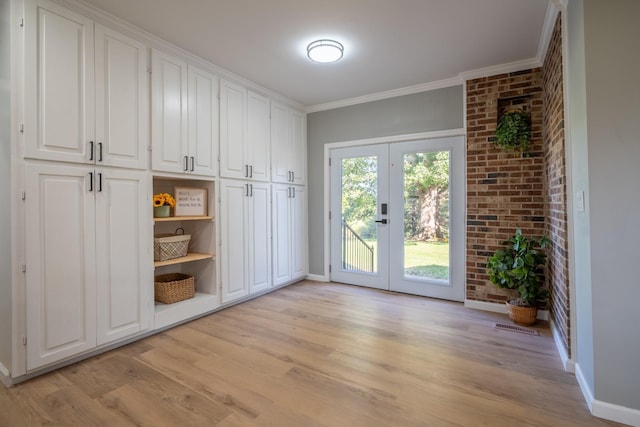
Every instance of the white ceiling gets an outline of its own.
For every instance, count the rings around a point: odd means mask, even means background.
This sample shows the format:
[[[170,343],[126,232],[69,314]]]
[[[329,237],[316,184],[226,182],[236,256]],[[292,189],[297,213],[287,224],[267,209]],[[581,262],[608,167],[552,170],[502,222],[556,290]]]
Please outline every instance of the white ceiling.
[[[199,56],[217,65],[306,106],[312,106],[452,78],[466,71],[535,58],[542,33],[548,0],[318,0],[84,0],[89,3]],[[315,64],[306,58],[306,45],[317,38],[334,38],[345,45],[344,60],[333,64]]]

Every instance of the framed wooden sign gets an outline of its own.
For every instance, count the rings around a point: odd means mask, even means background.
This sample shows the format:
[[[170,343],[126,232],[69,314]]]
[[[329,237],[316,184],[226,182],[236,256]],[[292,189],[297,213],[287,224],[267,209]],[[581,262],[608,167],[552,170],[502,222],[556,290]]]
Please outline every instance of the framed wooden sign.
[[[175,197],[176,201],[175,212],[175,216],[207,216],[207,190],[202,188],[175,187]]]

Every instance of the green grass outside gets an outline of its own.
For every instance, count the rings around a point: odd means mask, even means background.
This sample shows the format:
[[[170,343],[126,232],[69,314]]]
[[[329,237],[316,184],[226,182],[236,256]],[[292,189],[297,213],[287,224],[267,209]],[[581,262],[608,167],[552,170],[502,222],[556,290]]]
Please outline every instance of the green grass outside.
[[[448,279],[449,273],[449,242],[405,241],[405,275],[410,276],[427,277],[441,279]],[[374,246],[374,251],[377,242],[367,239],[367,243]]]

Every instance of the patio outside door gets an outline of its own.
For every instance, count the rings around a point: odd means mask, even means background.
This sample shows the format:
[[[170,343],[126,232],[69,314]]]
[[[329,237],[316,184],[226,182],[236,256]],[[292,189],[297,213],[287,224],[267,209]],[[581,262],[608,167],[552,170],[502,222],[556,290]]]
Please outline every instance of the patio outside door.
[[[338,282],[459,301],[464,300],[464,137],[445,138],[397,143],[350,147],[331,150],[331,280]]]

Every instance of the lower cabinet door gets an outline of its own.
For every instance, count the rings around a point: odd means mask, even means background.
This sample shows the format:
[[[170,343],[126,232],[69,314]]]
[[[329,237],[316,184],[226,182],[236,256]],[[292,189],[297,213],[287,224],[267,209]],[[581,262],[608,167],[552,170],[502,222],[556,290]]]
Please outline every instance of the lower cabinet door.
[[[130,171],[104,169],[97,171],[96,192],[96,255],[97,283],[97,344],[100,345],[129,336],[149,328],[150,317],[153,313],[153,302],[152,287],[148,285],[153,282],[152,260],[149,251],[145,250],[147,242],[151,242],[150,203],[148,178],[142,173]]]
[[[292,186],[292,193],[290,213],[291,239],[291,276],[292,280],[302,278],[307,275],[307,240],[306,213],[307,195],[305,187],[299,186]]]
[[[242,181],[222,180],[220,188],[221,196],[220,204],[221,208],[219,215],[222,245],[221,250],[221,300],[223,304],[242,298],[249,294],[248,283],[247,251],[246,246],[248,228],[247,223],[247,213],[249,189],[248,184]]]
[[[32,370],[96,347],[96,286],[95,253],[95,195],[94,171],[90,168],[41,165],[27,165],[26,170],[25,202],[26,240],[26,284],[27,370]]]
[[[272,283],[271,278],[271,255],[270,244],[271,217],[269,208],[270,194],[270,185],[265,183],[250,183],[248,218],[248,223],[249,229],[247,234],[248,238],[247,246],[249,274],[249,292],[253,294],[270,288]]]
[[[291,261],[290,257],[291,249],[291,237],[289,219],[290,201],[292,193],[291,187],[284,184],[273,184],[273,190],[272,214],[273,222],[273,285],[277,286],[291,281]]]

